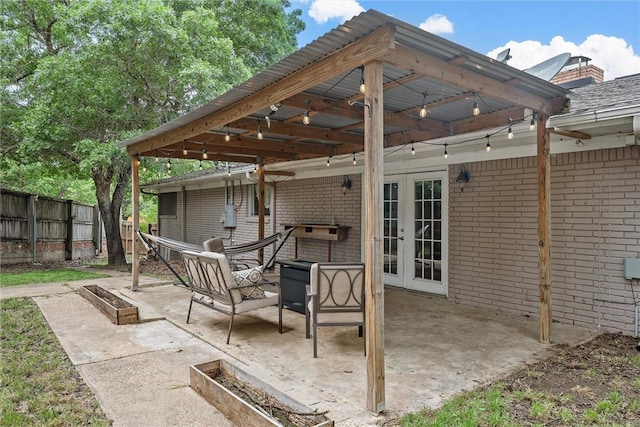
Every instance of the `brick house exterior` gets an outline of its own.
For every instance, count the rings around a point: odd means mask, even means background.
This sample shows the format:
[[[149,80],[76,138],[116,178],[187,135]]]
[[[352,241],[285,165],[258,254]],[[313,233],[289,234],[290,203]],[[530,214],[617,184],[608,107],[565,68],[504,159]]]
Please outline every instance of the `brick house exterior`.
[[[569,122],[581,123],[581,131],[589,140],[556,135],[552,139],[551,179],[552,293],[553,321],[634,333],[634,294],[640,294],[640,285],[623,278],[623,259],[640,257],[640,74],[575,89],[571,96],[571,113],[550,118],[550,127]],[[537,224],[538,212],[535,137],[522,132],[517,148],[509,147],[506,141],[495,141],[490,157],[485,158],[482,144],[471,144],[444,163],[439,151],[428,149],[423,156],[392,154],[385,161],[395,173],[441,171],[447,182],[448,222],[447,234],[448,250],[443,259],[447,266],[446,297],[457,303],[535,317],[539,315]],[[268,218],[264,234],[282,230],[281,224],[295,222],[333,222],[350,226],[347,240],[332,243],[332,260],[360,261],[363,247],[362,167],[350,167],[350,158],[332,169],[317,161],[296,166],[296,162],[278,165],[273,168],[296,170],[296,176],[276,183],[272,207],[275,215]],[[147,185],[157,192],[178,192],[176,216],[159,218],[160,235],[199,244],[213,235],[227,236],[230,232],[220,224],[219,215],[224,209],[226,173],[208,175],[199,173]],[[236,203],[239,223],[232,236],[238,242],[253,240],[257,234],[257,219],[248,214],[246,199],[250,183],[244,178],[245,170],[240,167],[236,187],[244,193],[243,204]],[[325,260],[327,253],[327,242],[299,239],[298,258]],[[459,168],[463,163],[472,177],[462,192],[456,184]],[[292,238],[278,258],[293,258],[295,242]],[[352,180],[352,188],[343,194],[340,185],[345,174]]]

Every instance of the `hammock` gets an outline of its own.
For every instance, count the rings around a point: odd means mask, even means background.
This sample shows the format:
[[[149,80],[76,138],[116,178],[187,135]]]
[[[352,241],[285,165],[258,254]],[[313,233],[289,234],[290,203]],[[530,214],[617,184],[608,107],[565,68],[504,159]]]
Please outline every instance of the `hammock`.
[[[275,261],[275,257],[279,251],[295,229],[294,227],[281,232],[277,233],[262,239],[245,243],[224,247],[224,251],[229,258],[246,253],[258,250],[275,243],[281,238],[281,241],[269,259],[264,265],[263,271],[271,267]],[[138,230],[136,232],[148,249],[152,249],[155,255],[158,256],[169,269],[179,280],[181,284],[188,287],[184,280],[180,276],[162,256],[159,251],[152,243],[166,248],[173,251],[180,252],[187,250],[190,251],[201,252],[204,250],[203,245],[198,245],[158,236],[143,233]]]

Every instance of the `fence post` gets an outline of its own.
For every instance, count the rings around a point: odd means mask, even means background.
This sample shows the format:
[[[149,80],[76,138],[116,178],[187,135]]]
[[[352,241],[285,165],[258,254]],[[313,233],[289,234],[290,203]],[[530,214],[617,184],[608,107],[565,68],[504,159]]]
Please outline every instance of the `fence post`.
[[[101,218],[99,209],[98,205],[93,205],[93,226],[92,239],[94,243],[95,249],[95,254],[98,255],[102,252],[102,229]]]
[[[67,230],[65,244],[65,260],[73,260],[73,227],[74,223],[73,206],[73,200],[66,200],[67,208]]]
[[[36,206],[37,196],[30,193],[27,200],[28,206],[27,205],[28,234],[28,238],[32,251],[32,262],[35,263],[37,262],[37,229]]]

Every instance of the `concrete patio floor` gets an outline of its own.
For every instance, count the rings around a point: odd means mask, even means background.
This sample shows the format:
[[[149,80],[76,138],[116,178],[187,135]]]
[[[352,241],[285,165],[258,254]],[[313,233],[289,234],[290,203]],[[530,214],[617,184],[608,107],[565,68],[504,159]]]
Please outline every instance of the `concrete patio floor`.
[[[503,376],[517,367],[543,357],[551,347],[538,342],[538,321],[533,319],[458,305],[444,299],[394,288],[385,289],[385,359],[386,413],[376,417],[366,410],[366,359],[363,354],[363,338],[358,338],[356,328],[319,328],[318,359],[312,358],[312,341],[305,339],[304,315],[288,310],[283,311],[284,334],[278,334],[277,307],[271,307],[236,317],[229,346],[225,344],[229,317],[199,305],[194,305],[189,325],[185,323],[190,293],[184,288],[160,283],[158,279],[141,276],[139,291],[131,292],[129,275],[116,274],[110,278],[64,284],[42,285],[2,289],[2,298],[32,295],[74,364],[95,393],[101,405],[116,426],[206,425],[227,426],[230,422],[189,387],[189,366],[224,358],[311,408],[330,411],[327,415],[339,426],[365,426],[389,423],[408,412],[416,411],[426,406],[436,407],[455,394]],[[98,284],[139,307],[141,323],[116,326],[76,292],[84,284]],[[598,331],[553,323],[552,342],[576,344],[593,337]]]

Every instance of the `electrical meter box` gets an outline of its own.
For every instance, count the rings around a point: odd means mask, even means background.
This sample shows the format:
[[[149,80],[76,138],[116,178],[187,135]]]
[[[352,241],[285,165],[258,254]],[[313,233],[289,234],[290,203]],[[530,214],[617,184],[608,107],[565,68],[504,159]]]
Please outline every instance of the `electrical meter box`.
[[[222,216],[221,220],[223,227],[228,228],[233,228],[237,227],[237,214],[234,205],[226,205],[225,210]]]
[[[626,258],[624,261],[624,277],[629,280],[636,279],[640,279],[640,258]]]

